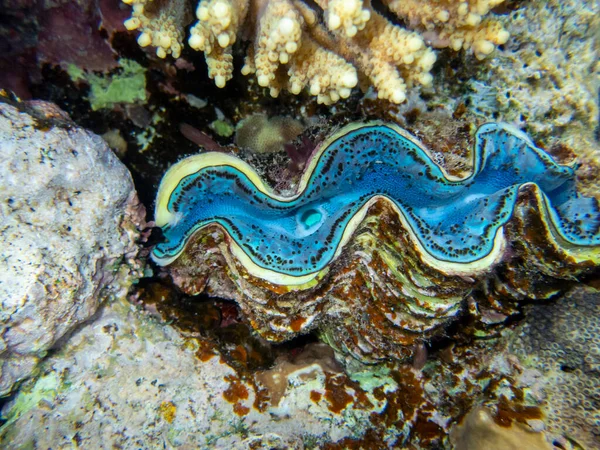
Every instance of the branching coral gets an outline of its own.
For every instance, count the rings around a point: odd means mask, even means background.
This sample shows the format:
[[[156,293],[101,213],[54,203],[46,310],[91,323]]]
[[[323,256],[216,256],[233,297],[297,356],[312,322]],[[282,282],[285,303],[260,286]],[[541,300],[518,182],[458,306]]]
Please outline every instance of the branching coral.
[[[185,32],[184,28],[189,22],[190,12],[185,1],[166,2],[149,0],[123,0],[123,2],[134,6],[131,18],[124,22],[128,30],[140,29],[141,33],[138,38],[138,42],[141,47],[151,46],[156,47],[156,55],[163,59],[170,53],[176,58],[180,56],[183,44],[183,39]]]
[[[440,48],[449,47],[457,51],[461,49],[472,49],[478,59],[482,59],[493,52],[496,45],[504,44],[508,39],[508,32],[497,22],[492,19],[484,18],[494,7],[504,2],[504,0],[397,0],[385,0],[384,3],[396,14],[409,22],[411,28],[421,31],[434,47]]]
[[[496,46],[506,42],[508,34],[496,21],[483,17],[504,0],[432,1],[384,2],[399,18],[408,24],[408,29],[393,24],[372,8],[370,1],[352,0],[317,0],[320,11],[299,0],[201,0],[196,11],[197,23],[190,29],[189,46],[205,53],[210,76],[218,87],[223,87],[233,75],[232,45],[241,37],[251,40],[242,71],[244,75],[255,74],[259,85],[268,88],[271,96],[276,97],[283,89],[298,95],[305,88],[322,103],[329,104],[348,96],[362,78],[375,88],[379,97],[395,103],[403,103],[407,90],[415,86],[428,86],[432,83],[431,69],[437,57],[426,42],[435,47],[471,50],[480,59],[490,54]],[[133,15],[126,23],[127,29],[141,29],[138,41],[141,46],[157,46],[157,55],[162,58],[169,54],[179,57],[188,14],[183,0],[122,0],[133,5]]]
[[[323,47],[335,49],[336,53],[351,61],[378,91],[378,97],[397,103],[403,102],[406,97],[406,89],[416,85],[429,85],[432,81],[432,77],[429,73],[436,59],[435,55],[432,50],[426,47],[424,41],[418,34],[393,25],[377,12],[371,11],[370,18],[361,31],[352,37],[348,37],[347,31],[334,31],[333,35],[323,26],[316,22],[310,27],[311,33]]]
[[[214,80],[217,87],[224,87],[227,81],[232,78],[233,67],[232,46],[235,42],[240,25],[245,19],[248,9],[248,1],[242,1],[234,2],[230,0],[201,0],[196,11],[197,22],[190,31],[189,46],[205,53],[210,78]]]

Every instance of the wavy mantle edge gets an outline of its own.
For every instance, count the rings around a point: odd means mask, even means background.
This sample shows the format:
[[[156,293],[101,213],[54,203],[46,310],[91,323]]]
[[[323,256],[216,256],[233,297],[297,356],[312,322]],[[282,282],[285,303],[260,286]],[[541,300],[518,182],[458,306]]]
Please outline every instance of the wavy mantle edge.
[[[479,172],[485,152],[477,152],[480,134],[494,130],[504,130],[523,140],[544,158],[553,160],[551,156],[537,147],[525,133],[508,124],[502,123],[487,123],[480,126],[477,131],[471,153],[472,167],[469,174],[464,177],[451,176],[443,167],[436,163],[429,149],[415,137],[397,125],[378,121],[349,124],[341,128],[324,140],[313,153],[301,177],[295,194],[288,196],[277,194],[260,176],[251,165],[233,155],[217,152],[208,152],[188,157],[172,166],[167,172],[160,183],[155,206],[155,224],[160,227],[179,221],[178,214],[171,212],[168,207],[170,196],[182,179],[207,167],[231,166],[245,175],[260,192],[282,202],[292,201],[303,194],[322,154],[335,141],[346,134],[365,127],[381,126],[391,129],[405,139],[409,140],[421,150],[431,163],[440,169],[445,179],[450,182],[466,182]],[[411,242],[415,244],[422,261],[429,266],[447,275],[469,276],[483,273],[502,259],[507,243],[503,226],[512,219],[516,205],[503,225],[497,229],[490,252],[475,261],[464,263],[454,262],[438,259],[428,252],[408,222],[403,212],[392,199],[384,195],[374,195],[352,217],[345,228],[330,263],[338,258],[367,214],[371,206],[382,199],[393,209],[400,219],[403,228],[408,231]],[[285,274],[262,267],[252,260],[223,226],[215,221],[191,229],[180,252],[166,258],[159,257],[152,251],[152,259],[160,266],[166,266],[178,259],[196,235],[206,228],[219,227],[227,238],[229,250],[250,275],[276,285],[288,286],[293,290],[309,289],[328,272],[328,266],[308,274],[297,276]],[[579,246],[566,240],[555,225],[556,215],[542,190],[533,182],[521,184],[518,188],[519,193],[525,186],[531,186],[538,203],[543,206],[538,212],[547,230],[552,244],[577,261],[590,260],[600,260],[600,256],[593,246]]]

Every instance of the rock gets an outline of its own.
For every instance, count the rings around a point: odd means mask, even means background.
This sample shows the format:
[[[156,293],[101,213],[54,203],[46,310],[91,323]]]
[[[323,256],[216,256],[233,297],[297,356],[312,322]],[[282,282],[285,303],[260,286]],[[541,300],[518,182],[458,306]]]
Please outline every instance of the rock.
[[[260,395],[251,379],[244,379],[201,339],[183,337],[180,332],[122,298],[102,306],[94,319],[74,332],[59,350],[42,362],[41,377],[24,383],[16,396],[3,406],[2,417],[7,421],[0,429],[0,447],[7,449],[26,448],[34,443],[40,448],[156,448],[208,449],[223,448],[244,450],[250,448],[294,449],[313,448],[317,443],[363,435],[372,412],[383,408],[371,392],[363,402],[353,397],[359,385],[353,382],[354,390],[343,384],[328,394],[324,383],[330,378],[321,370],[308,373],[302,383],[290,383],[274,417],[272,408],[259,408]],[[371,390],[391,390],[386,377],[379,385],[371,379]],[[327,399],[343,397],[343,406],[339,412]],[[312,400],[311,391],[318,392],[319,400]],[[302,380],[301,373],[293,379]]]
[[[534,431],[519,423],[514,423],[509,426],[501,426],[495,422],[490,412],[484,407],[477,407],[466,416],[461,424],[454,428],[451,436],[454,450],[511,450],[520,448],[532,450],[552,450],[553,446],[547,442],[543,433]]]
[[[140,264],[136,261],[138,229],[144,222],[145,209],[139,204],[130,174],[101,138],[72,124],[63,112],[50,103],[34,102],[12,106],[0,99],[0,254],[0,396],[10,393],[18,382],[31,375],[40,361],[59,340],[95,314],[100,304],[110,298],[123,295],[140,271]]]

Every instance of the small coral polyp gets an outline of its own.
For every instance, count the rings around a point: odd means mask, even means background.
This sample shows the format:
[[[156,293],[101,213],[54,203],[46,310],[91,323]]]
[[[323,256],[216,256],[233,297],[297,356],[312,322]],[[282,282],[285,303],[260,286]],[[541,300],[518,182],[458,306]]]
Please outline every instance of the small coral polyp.
[[[162,228],[166,240],[155,247],[152,256],[159,265],[170,265],[174,280],[190,293],[206,291],[235,298],[256,329],[270,340],[283,340],[318,326],[332,344],[364,360],[407,355],[409,346],[432,335],[469,303],[469,312],[485,322],[489,309],[506,316],[512,312],[511,300],[547,298],[567,285],[560,280],[571,280],[597,269],[600,262],[600,214],[597,200],[578,195],[573,167],[559,165],[521,132],[506,125],[489,123],[480,128],[475,137],[472,174],[464,179],[452,177],[434,163],[428,151],[411,135],[394,125],[371,123],[349,125],[328,138],[312,157],[293,197],[276,194],[246,162],[227,154],[210,152],[190,157],[170,168],[160,185],[156,206],[156,223]]]
[[[369,1],[355,0],[318,0],[311,2],[284,0],[200,0],[196,9],[197,22],[191,27],[188,43],[192,49],[204,52],[210,77],[218,87],[223,87],[233,76],[233,45],[240,38],[251,40],[242,70],[243,75],[255,74],[258,84],[269,89],[270,96],[277,97],[283,89],[296,95],[305,89],[321,103],[330,104],[347,97],[358,83],[359,73],[376,89],[378,97],[396,103],[404,103],[408,89],[420,86],[429,86],[432,82],[431,70],[436,60],[435,54],[426,41],[436,48],[449,47],[457,51],[462,49],[473,52],[479,60],[487,56],[498,46],[505,43],[509,36],[498,22],[486,16],[492,8],[505,0],[429,0],[402,2],[387,0],[382,2],[403,21],[408,24],[408,29],[395,25],[373,9]],[[142,31],[137,42],[143,47],[152,45],[161,59],[170,54],[176,58],[180,56],[186,27],[192,21],[187,0],[121,0],[133,6],[132,17],[124,23],[128,29]]]

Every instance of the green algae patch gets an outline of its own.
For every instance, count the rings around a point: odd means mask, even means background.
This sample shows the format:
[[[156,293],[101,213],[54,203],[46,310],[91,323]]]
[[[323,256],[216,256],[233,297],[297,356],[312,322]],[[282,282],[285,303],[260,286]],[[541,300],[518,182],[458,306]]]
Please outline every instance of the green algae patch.
[[[229,137],[233,135],[235,129],[228,121],[219,119],[212,122],[210,126],[216,134],[222,137]]]
[[[62,383],[60,375],[56,372],[50,372],[40,377],[35,383],[26,387],[24,386],[18,394],[13,404],[8,410],[7,414],[2,418],[8,421],[0,430],[0,441],[3,441],[2,436],[5,432],[7,427],[14,421],[38,405],[43,402],[51,402],[56,396],[61,389]]]
[[[151,123],[146,126],[143,132],[135,134],[136,139],[138,147],[140,154],[148,150],[154,141],[154,139],[160,136],[158,126],[164,119],[165,109],[160,107],[159,111],[155,112],[151,119]]]
[[[396,382],[390,374],[390,370],[388,367],[381,365],[376,365],[372,367],[350,374],[350,379],[355,382],[359,383],[360,387],[367,392],[371,393],[376,389],[382,387],[388,390],[395,390],[398,386]]]
[[[115,73],[107,75],[99,75],[92,73],[87,73],[71,63],[67,68],[67,72],[74,81],[86,81],[90,86],[90,92],[88,97],[92,110],[96,111],[105,108],[112,108],[115,104],[126,103],[146,102],[147,98],[145,72],[145,68],[133,60],[120,59],[120,69]]]
[[[70,76],[73,81],[87,81],[87,75],[85,70],[79,67],[74,64],[68,64],[66,70],[69,76]]]

